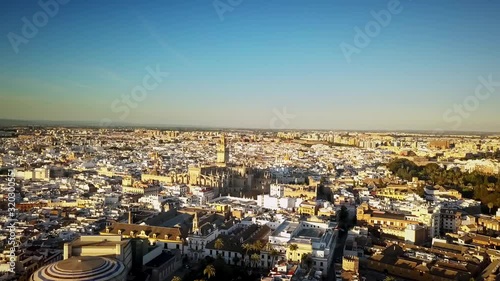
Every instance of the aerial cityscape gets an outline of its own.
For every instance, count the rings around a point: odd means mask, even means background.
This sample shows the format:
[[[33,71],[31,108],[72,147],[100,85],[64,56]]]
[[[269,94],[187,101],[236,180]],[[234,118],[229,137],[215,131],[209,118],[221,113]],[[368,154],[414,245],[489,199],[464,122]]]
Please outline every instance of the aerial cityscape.
[[[400,0],[376,1],[274,1],[262,0],[158,1],[5,0],[0,3],[0,31],[5,35],[0,47],[0,281],[239,281],[500,281],[500,34],[499,1],[422,1]]]

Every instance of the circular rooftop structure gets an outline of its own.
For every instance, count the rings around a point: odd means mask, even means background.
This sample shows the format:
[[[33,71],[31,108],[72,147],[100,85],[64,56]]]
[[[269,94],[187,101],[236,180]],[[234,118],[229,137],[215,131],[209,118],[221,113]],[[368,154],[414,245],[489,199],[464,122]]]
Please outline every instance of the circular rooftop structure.
[[[30,278],[31,281],[56,281],[63,280],[86,281],[121,281],[126,280],[127,272],[126,268],[122,262],[113,259],[102,257],[94,257],[89,256],[85,257],[74,257],[53,263],[43,267],[36,271]]]

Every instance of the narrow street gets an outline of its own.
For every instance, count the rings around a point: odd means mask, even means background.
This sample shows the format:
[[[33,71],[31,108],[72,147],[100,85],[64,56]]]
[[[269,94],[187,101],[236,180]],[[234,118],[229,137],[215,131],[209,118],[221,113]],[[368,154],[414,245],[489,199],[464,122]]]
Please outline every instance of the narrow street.
[[[339,230],[338,234],[339,236],[336,243],[332,263],[327,274],[327,281],[336,281],[335,272],[336,268],[335,265],[338,264],[336,267],[340,269],[342,265],[342,260],[344,248],[348,235],[348,229],[350,229],[354,226],[353,221],[354,217],[356,216],[355,212],[349,212],[347,217],[346,222],[343,227],[345,227],[346,231],[341,231]],[[340,219],[340,214],[337,214],[337,223]]]
[[[336,262],[338,259],[342,259],[343,255],[343,252],[345,244],[347,237],[347,232],[339,232],[339,235],[336,246],[335,245],[334,255],[331,266],[330,267],[327,276],[327,281],[335,281],[335,266]]]

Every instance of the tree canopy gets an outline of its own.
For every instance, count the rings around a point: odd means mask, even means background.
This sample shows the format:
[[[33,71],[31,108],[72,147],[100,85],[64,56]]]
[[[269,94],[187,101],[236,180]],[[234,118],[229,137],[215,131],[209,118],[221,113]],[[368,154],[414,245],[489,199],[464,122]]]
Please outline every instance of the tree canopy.
[[[215,276],[215,269],[213,265],[207,265],[203,272],[203,273],[208,276],[206,277],[209,279],[214,276]]]
[[[404,180],[411,181],[413,177],[418,177],[419,180],[423,180],[429,184],[438,185],[448,188],[455,189],[462,193],[463,197],[482,201],[483,204],[493,203],[495,207],[500,207],[500,175],[494,175],[481,173],[476,171],[470,172],[463,172],[458,168],[453,168],[447,169],[442,167],[435,163],[430,163],[424,166],[419,166],[410,160],[402,158],[397,158],[387,164],[388,169],[395,175]],[[423,187],[421,187],[421,192],[423,192]]]

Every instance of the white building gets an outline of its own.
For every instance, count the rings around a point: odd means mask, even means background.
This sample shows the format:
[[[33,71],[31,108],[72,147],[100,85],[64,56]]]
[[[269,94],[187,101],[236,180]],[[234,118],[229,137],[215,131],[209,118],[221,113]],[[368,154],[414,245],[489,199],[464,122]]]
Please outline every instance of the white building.
[[[293,257],[288,255],[300,254],[300,252],[306,253],[310,253],[312,258],[315,270],[323,271],[324,275],[328,270],[328,268],[332,263],[336,241],[338,235],[337,230],[333,230],[335,226],[335,223],[327,223],[303,221],[299,222],[293,222],[286,220],[269,236],[269,243],[276,249],[283,253],[283,251],[287,253],[287,259],[300,260],[300,257]],[[295,253],[289,251],[288,245],[297,243],[299,250]]]
[[[277,197],[279,198],[284,196],[285,187],[281,185],[277,184],[271,184],[270,187],[270,194],[268,194],[272,197]]]
[[[209,220],[203,216],[200,220],[196,212],[193,219],[192,229],[187,239],[188,247],[187,256],[193,261],[197,261],[205,257],[205,246],[210,242],[216,239],[219,234],[219,232],[216,226],[208,222]],[[210,214],[207,216],[212,216],[215,214]],[[208,221],[204,224],[203,221]]]
[[[281,198],[271,196],[266,194],[267,195],[258,195],[257,198],[257,205],[260,207],[267,209],[275,210],[282,209],[290,209],[296,206],[296,198],[281,197]]]
[[[163,204],[167,201],[168,197],[164,195],[149,195],[139,198],[138,202],[140,203],[144,203],[149,205],[154,209],[161,212]]]
[[[205,205],[210,201],[215,198],[215,192],[213,188],[211,188],[194,186],[190,188],[190,190],[193,195],[192,200],[192,204],[200,206]]]

